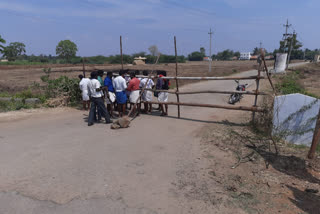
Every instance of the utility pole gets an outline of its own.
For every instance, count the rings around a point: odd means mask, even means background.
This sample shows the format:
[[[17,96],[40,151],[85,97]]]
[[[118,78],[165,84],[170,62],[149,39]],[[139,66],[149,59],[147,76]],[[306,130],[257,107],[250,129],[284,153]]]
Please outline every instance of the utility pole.
[[[295,39],[295,35],[297,35],[295,31],[294,31],[291,38],[290,44],[290,48],[288,56],[286,68],[288,69],[288,64],[289,66],[292,50],[293,48],[293,44]]]
[[[210,36],[210,43],[209,58],[209,72],[211,72],[212,68],[212,35],[213,33],[210,27],[210,32],[208,33]]]
[[[293,26],[290,24],[289,23],[287,18],[287,23],[284,25],[282,25],[286,28],[285,33],[284,35],[283,33],[285,43],[284,46],[284,51],[286,52],[287,43],[287,39],[289,35],[290,35],[292,34],[288,34],[288,31],[289,27]]]

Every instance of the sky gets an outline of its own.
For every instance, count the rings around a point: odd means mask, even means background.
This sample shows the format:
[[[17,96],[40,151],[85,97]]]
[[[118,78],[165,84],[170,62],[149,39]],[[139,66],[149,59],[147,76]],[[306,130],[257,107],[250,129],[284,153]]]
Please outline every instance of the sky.
[[[36,54],[56,55],[55,48],[59,41],[69,39],[78,45],[78,56],[110,55],[119,54],[119,36],[122,35],[123,41],[123,54],[130,54],[143,51],[148,52],[148,46],[157,45],[161,53],[174,55],[174,35],[177,39],[178,55],[187,55],[203,46],[209,53],[209,31],[211,27],[213,32],[212,50],[213,54],[226,49],[244,52],[252,51],[254,47],[259,47],[260,42],[269,52],[279,47],[279,43],[285,30],[283,26],[288,18],[292,26],[289,31],[295,30],[298,34],[298,38],[303,44],[305,48],[313,49],[320,48],[320,30],[318,26],[319,18],[320,0],[185,0],[0,0],[0,18],[1,22],[0,35],[8,42],[23,42],[26,46],[27,55]]]

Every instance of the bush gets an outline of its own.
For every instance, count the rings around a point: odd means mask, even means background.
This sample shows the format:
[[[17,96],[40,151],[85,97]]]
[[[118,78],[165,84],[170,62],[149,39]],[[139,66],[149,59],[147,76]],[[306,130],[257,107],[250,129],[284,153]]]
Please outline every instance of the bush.
[[[81,92],[79,88],[79,80],[75,78],[69,78],[66,76],[62,76],[56,79],[50,79],[49,75],[41,76],[41,80],[47,84],[44,89],[45,91],[45,97],[48,98],[54,98],[60,96],[68,96],[71,103],[71,104],[75,104],[76,103],[80,100],[81,96]]]
[[[285,94],[300,93],[304,94],[305,92],[304,88],[298,83],[300,73],[297,71],[298,72],[293,72],[281,77],[280,76],[280,80],[276,85],[276,90],[282,94],[287,95]]]

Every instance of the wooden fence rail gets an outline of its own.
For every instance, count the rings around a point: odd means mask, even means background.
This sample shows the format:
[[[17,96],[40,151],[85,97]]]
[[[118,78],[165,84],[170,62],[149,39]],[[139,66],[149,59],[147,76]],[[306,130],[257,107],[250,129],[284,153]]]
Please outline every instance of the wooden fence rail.
[[[199,91],[189,91],[185,92],[179,91],[164,90],[148,89],[144,89],[146,90],[156,92],[166,92],[170,94],[188,95],[189,94],[204,94],[206,93],[211,94],[209,93],[218,94],[232,94],[234,93],[246,95],[268,95],[268,94],[263,92],[247,91],[217,91],[213,90]]]
[[[239,106],[225,105],[207,104],[191,103],[173,102],[141,102],[144,103],[155,104],[172,105],[188,106],[197,107],[215,108],[225,109],[232,110],[253,111],[251,112],[263,112],[264,110],[260,107],[255,107]]]
[[[231,77],[228,76],[224,77],[161,77],[162,79],[177,80],[252,80],[261,79],[265,79],[265,77],[261,76],[256,76],[238,77]],[[148,78],[148,77],[141,75],[136,75],[136,77],[141,78]],[[156,78],[158,77],[152,76],[152,78]]]

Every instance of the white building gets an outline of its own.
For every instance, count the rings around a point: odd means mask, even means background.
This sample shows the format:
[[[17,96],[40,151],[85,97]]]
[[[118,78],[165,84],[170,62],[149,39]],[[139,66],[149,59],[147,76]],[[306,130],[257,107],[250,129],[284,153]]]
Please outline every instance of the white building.
[[[249,52],[243,52],[239,54],[241,55],[240,56],[239,60],[250,60],[251,56],[251,53]]]

